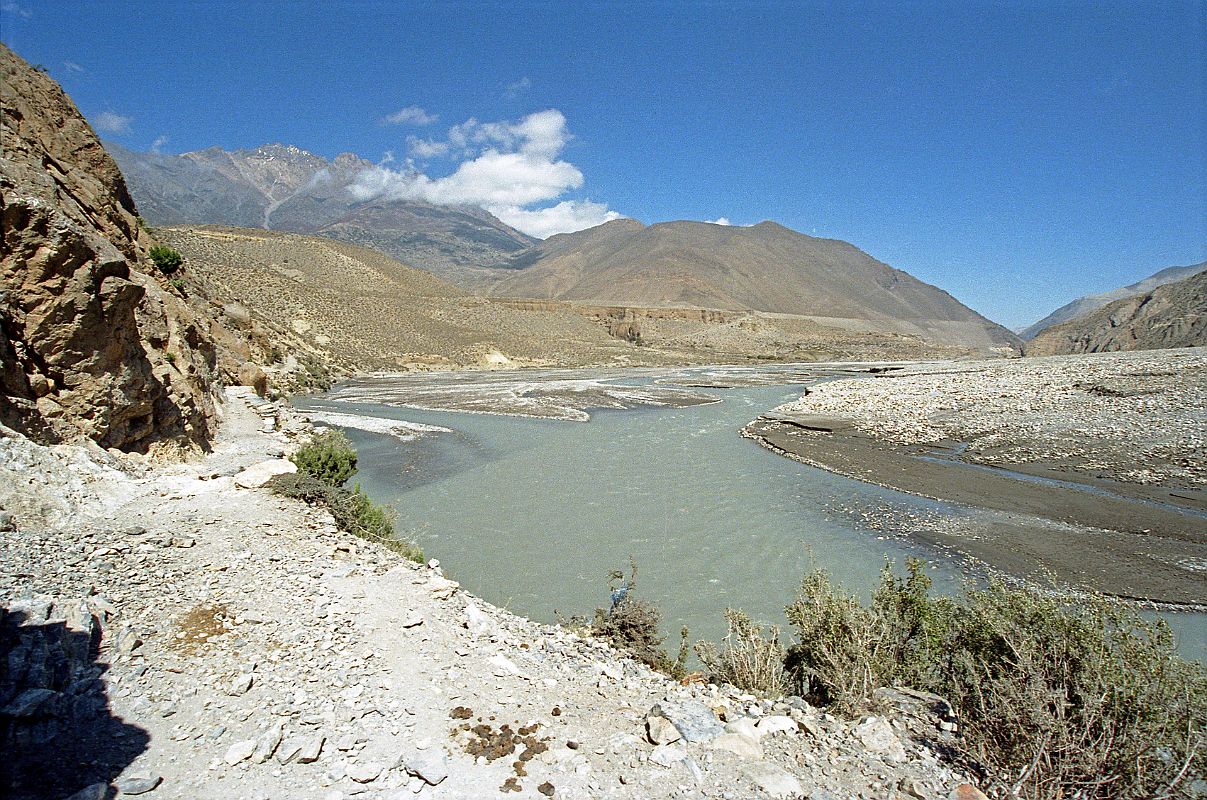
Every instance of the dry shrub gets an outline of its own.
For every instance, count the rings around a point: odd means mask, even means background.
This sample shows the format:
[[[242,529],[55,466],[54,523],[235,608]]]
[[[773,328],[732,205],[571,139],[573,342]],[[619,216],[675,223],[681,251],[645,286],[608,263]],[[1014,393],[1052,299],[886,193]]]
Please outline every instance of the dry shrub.
[[[1147,798],[1191,797],[1190,782],[1203,775],[1203,752],[1207,744],[1207,671],[1201,663],[1182,660],[1174,650],[1172,636],[1164,621],[1149,622],[1131,610],[1102,598],[1074,603],[997,585],[969,595],[950,639],[951,655],[935,687],[947,695],[965,722],[968,743],[1006,789],[1022,797]]]
[[[700,642],[695,646],[697,654],[713,682],[728,683],[742,690],[759,696],[773,698],[780,697],[788,691],[790,684],[785,667],[785,651],[779,640],[780,630],[772,625],[765,637],[761,627],[753,623],[744,612],[727,608],[724,613],[728,631],[719,648],[711,642]]]
[[[630,575],[626,578],[622,570],[615,570],[610,575],[611,604],[608,609],[596,608],[593,621],[587,626],[581,617],[565,621],[573,627],[588,627],[592,635],[607,641],[620,651],[656,670],[677,679],[686,675],[685,665],[688,653],[688,629],[682,628],[679,651],[673,660],[662,647],[665,637],[660,634],[661,614],[657,606],[646,600],[635,597],[637,568],[636,561],[630,558]]]
[[[819,703],[833,705],[838,711],[849,712],[869,701],[877,688],[901,682],[921,688],[931,683],[953,607],[949,600],[929,598],[930,581],[920,560],[910,560],[906,579],[895,578],[891,566],[886,564],[870,607],[832,584],[827,574],[818,570],[806,576],[794,602],[785,609],[788,620],[796,629],[800,643],[791,648],[786,659],[798,693]]]
[[[929,584],[918,563],[910,563],[910,577],[899,581],[887,570],[869,606],[834,588],[822,572],[808,575],[787,614],[800,639],[789,651],[788,668],[802,693],[847,712],[867,702],[877,687],[901,684],[948,697],[962,721],[965,747],[988,768],[994,786],[1006,795],[1038,799],[1189,798],[1191,782],[1203,774],[1203,752],[1207,747],[1207,667],[1178,657],[1167,625],[1162,621],[1151,622],[1118,603],[1100,597],[1073,601],[997,584],[955,599],[928,597]]]

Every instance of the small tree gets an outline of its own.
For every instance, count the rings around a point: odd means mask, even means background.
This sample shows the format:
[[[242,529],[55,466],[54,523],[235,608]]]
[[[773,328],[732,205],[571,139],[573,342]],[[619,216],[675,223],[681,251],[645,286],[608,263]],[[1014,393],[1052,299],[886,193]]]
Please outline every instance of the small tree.
[[[178,251],[170,247],[159,245],[154,245],[149,250],[149,257],[163,273],[169,275],[175,272],[183,264],[183,257]]]

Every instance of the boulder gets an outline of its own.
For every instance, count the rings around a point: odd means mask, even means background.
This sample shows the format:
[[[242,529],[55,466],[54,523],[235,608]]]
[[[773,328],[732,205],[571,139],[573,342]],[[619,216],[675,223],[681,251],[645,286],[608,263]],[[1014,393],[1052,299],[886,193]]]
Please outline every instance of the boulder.
[[[713,711],[701,702],[694,700],[665,700],[653,706],[647,716],[665,718],[677,729],[685,741],[696,743],[708,741],[724,733],[724,728]]]
[[[287,459],[271,459],[259,463],[245,469],[234,477],[234,483],[238,486],[244,488],[260,488],[272,478],[277,475],[297,472],[297,465]]]
[[[264,397],[268,395],[268,376],[260,366],[252,362],[244,362],[239,368],[237,378],[239,385],[252,387],[258,396]]]

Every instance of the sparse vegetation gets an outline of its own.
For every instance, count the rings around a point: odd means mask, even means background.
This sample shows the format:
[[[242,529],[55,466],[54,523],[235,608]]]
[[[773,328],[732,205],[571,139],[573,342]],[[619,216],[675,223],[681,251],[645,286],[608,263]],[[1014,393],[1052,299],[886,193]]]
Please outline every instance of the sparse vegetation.
[[[635,597],[637,569],[636,561],[630,558],[630,572],[627,578],[622,570],[615,570],[608,576],[611,601],[608,609],[597,608],[590,623],[580,617],[565,621],[569,625],[588,629],[591,635],[604,639],[622,652],[654,669],[675,678],[683,678],[688,651],[688,631],[686,627],[681,630],[679,651],[673,660],[662,646],[666,637],[660,634],[661,613],[654,603]]]
[[[799,638],[787,655],[787,668],[801,694],[841,711],[852,711],[868,702],[877,687],[901,684],[947,696],[962,719],[965,745],[989,770],[998,788],[1014,796],[1033,798],[1094,798],[1187,797],[1187,783],[1202,773],[1202,754],[1207,745],[1207,671],[1201,663],[1184,661],[1175,653],[1171,633],[1162,621],[1149,622],[1130,609],[1100,597],[1074,602],[996,583],[958,598],[931,598],[921,562],[911,561],[906,579],[897,579],[887,567],[869,607],[834,587],[822,572],[810,573],[786,613]]]
[[[773,626],[767,634],[744,613],[733,609],[727,609],[724,613],[728,631],[720,646],[707,642],[696,643],[696,653],[712,681],[729,684],[758,696],[774,698],[784,695],[789,690],[789,681],[785,666],[785,651],[780,641],[780,630]]]
[[[349,490],[343,486],[356,472],[357,454],[345,435],[335,430],[316,435],[310,443],[299,449],[292,459],[299,469],[297,473],[276,476],[267,484],[272,491],[314,505],[322,504],[327,506],[339,528],[360,538],[380,544],[410,560],[420,562],[424,560],[423,550],[413,543],[397,537],[393,525],[392,509],[374,504],[358,485]]]
[[[148,254],[150,258],[160,270],[166,275],[170,275],[177,271],[183,263],[183,258],[179,251],[163,245],[155,245],[149,248]]]

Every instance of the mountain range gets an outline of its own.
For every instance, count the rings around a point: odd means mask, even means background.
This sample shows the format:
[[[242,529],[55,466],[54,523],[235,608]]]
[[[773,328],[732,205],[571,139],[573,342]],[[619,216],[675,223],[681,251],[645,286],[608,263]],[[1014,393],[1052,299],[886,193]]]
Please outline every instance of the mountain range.
[[[539,298],[643,307],[686,307],[754,310],[768,314],[802,317],[837,329],[904,332],[931,340],[979,348],[1012,347],[1017,341],[1012,333],[959,303],[949,294],[877,260],[845,241],[810,237],[769,221],[746,228],[680,220],[647,226],[627,218],[575,233],[555,235],[509,260],[510,273],[492,273],[493,283],[483,288],[493,295]]]
[[[272,144],[248,150],[226,151],[215,147],[179,155],[133,152],[112,141],[105,144],[122,171],[143,217],[152,225],[215,224],[313,234],[369,247],[458,283],[471,282],[480,268],[492,267],[535,244],[537,240],[511,228],[486,211],[472,206],[439,206],[416,200],[357,200],[350,189],[357,176],[374,164],[347,152],[329,160],[293,146]]]
[[[1178,270],[1195,270],[1191,275],[1172,282],[1163,282],[1150,289],[1130,295],[1085,312],[1064,322],[1044,328],[1026,344],[1026,355],[1046,355],[1156,349],[1207,345],[1207,262],[1190,268],[1174,268]],[[1172,270],[1166,270],[1137,285],[1149,284],[1155,278],[1169,274]]]
[[[483,209],[394,199],[356,200],[356,179],[373,164],[349,153],[330,161],[292,146],[268,145],[251,150],[226,151],[216,148],[177,155],[136,153],[111,143],[110,147],[144,216],[152,225],[217,224],[313,234],[372,248],[478,293],[513,298],[568,301],[596,306],[646,308],[700,308],[797,317],[848,333],[905,334],[946,346],[985,350],[997,347],[1016,350],[1020,343],[1012,333],[979,315],[940,290],[876,260],[849,243],[806,236],[769,221],[748,228],[674,221],[646,227],[634,220],[619,220],[588,230],[537,240],[509,227]]]

